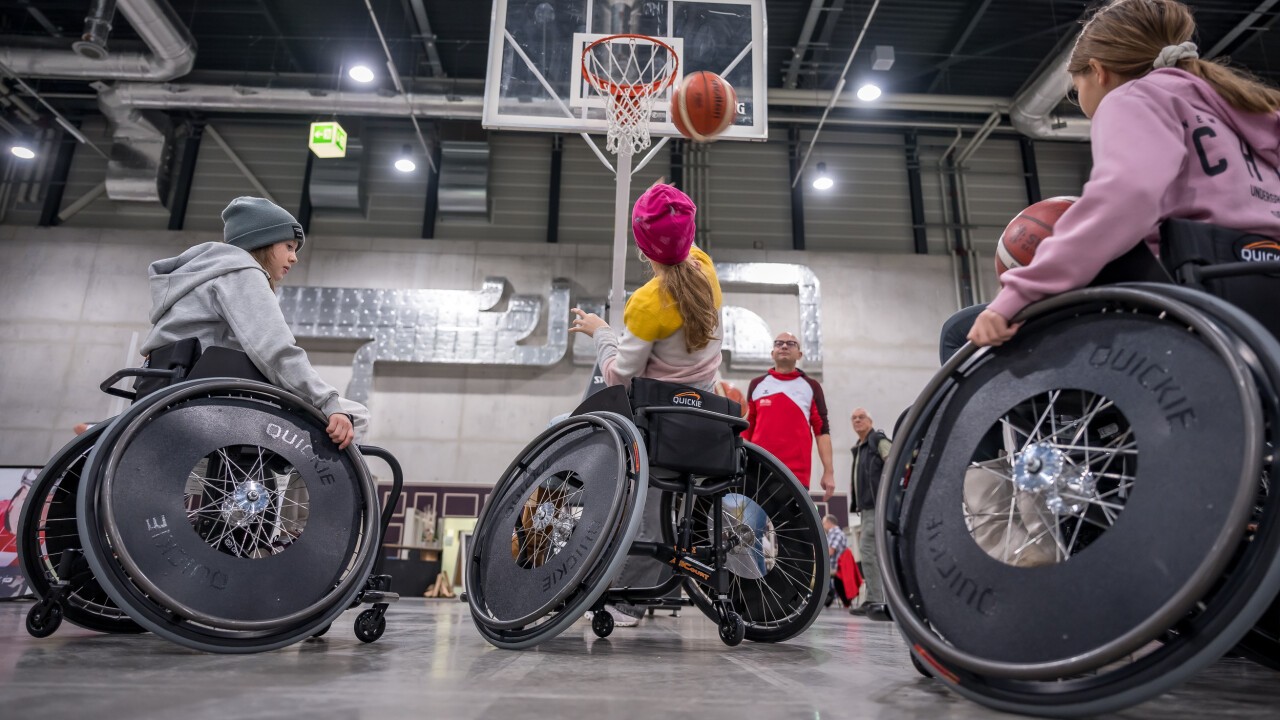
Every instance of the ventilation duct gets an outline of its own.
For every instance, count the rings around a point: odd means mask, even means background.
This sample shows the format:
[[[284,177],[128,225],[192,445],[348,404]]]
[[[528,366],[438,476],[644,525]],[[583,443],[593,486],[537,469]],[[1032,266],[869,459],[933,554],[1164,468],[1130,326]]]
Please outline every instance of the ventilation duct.
[[[1065,42],[1062,49],[1056,57],[1045,65],[1041,73],[1028,82],[1027,86],[1015,99],[1009,109],[1010,120],[1014,127],[1023,134],[1036,139],[1053,140],[1089,141],[1091,122],[1085,118],[1064,118],[1053,114],[1067,95],[1072,83],[1067,67],[1074,46],[1074,42]]]
[[[487,142],[443,141],[440,147],[440,172],[438,190],[438,210],[443,214],[469,216],[488,216],[488,204],[489,146]]]
[[[309,192],[313,208],[325,210],[357,210],[363,215],[367,215],[367,198],[364,179],[364,155],[361,139],[349,138],[345,157],[325,159],[313,157],[309,185]]]
[[[85,48],[96,43],[86,38],[76,51],[57,51],[8,47],[0,47],[0,62],[18,76],[38,78],[103,79],[165,81],[188,74],[195,63],[196,42],[164,0],[118,0],[118,8],[149,49],[150,53],[119,52],[106,56],[106,32],[110,30],[111,16],[108,7],[117,3],[94,0],[86,24],[86,34],[101,38],[101,58],[94,57],[95,48]]]
[[[113,200],[167,203],[170,178],[170,162],[172,127],[167,115],[161,112],[146,111],[126,105],[104,85],[94,82],[94,87],[99,90],[99,108],[108,121],[112,142],[105,183],[108,197]]]

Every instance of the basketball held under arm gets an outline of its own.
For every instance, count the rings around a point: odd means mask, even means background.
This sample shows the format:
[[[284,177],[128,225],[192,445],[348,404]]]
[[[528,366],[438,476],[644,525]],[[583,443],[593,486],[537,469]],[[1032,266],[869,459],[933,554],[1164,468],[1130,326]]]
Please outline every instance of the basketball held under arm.
[[[1094,168],[1079,200],[1060,217],[1053,234],[1040,244],[1031,264],[1009,270],[1000,277],[1004,286],[990,305],[991,310],[1008,319],[1033,302],[1089,284],[1105,266],[1154,232],[1165,215],[1163,201],[1170,187],[1179,181],[1186,159],[1186,148],[1180,121],[1139,94],[1121,89],[1107,94],[1094,117],[1091,135]]]

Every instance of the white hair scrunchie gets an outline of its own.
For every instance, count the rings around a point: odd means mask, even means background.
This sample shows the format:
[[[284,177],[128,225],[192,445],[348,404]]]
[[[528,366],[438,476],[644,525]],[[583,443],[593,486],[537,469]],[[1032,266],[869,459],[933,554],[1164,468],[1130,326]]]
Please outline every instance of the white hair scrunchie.
[[[1199,58],[1197,45],[1193,42],[1188,41],[1177,45],[1170,45],[1163,48],[1153,63],[1154,69],[1174,67],[1182,60]]]

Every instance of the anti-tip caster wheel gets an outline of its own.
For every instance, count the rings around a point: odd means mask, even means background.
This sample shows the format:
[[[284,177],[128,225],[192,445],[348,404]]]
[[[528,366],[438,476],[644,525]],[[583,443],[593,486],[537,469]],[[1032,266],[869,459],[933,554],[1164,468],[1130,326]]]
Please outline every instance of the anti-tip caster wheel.
[[[606,610],[601,610],[593,613],[592,620],[592,629],[598,638],[606,638],[611,634],[615,626],[615,622],[611,613]]]
[[[371,643],[377,641],[384,633],[386,626],[385,616],[376,609],[368,609],[361,612],[357,617],[354,628],[357,638],[365,643]]]
[[[727,613],[725,622],[720,625],[719,632],[721,640],[727,645],[731,647],[736,646],[741,643],[745,636],[745,623],[740,615],[735,612],[731,611]]]
[[[26,618],[26,628],[29,634],[37,638],[47,637],[55,632],[61,624],[63,617],[63,611],[60,603],[42,600],[30,609]]]

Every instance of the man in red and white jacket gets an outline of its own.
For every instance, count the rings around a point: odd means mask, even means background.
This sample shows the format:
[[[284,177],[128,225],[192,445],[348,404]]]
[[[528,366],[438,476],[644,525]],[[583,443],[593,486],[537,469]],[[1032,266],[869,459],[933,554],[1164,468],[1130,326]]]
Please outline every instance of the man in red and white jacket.
[[[781,333],[774,341],[772,355],[775,366],[766,374],[751,380],[747,394],[750,426],[743,434],[744,439],[760,446],[771,453],[787,466],[806,489],[810,486],[813,437],[816,441],[823,470],[820,483],[825,500],[829,500],[835,490],[830,431],[827,408],[821,385],[795,366],[804,355],[798,339],[790,333]]]

